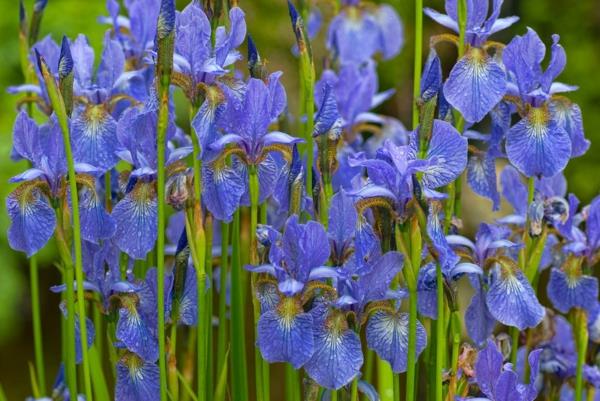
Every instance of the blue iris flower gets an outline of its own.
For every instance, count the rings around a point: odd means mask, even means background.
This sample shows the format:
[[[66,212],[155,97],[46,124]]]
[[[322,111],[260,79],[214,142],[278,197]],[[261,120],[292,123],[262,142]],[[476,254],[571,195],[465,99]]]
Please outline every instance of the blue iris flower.
[[[388,5],[380,5],[376,7],[361,6],[358,1],[348,0],[343,2],[343,7],[339,14],[333,18],[329,27],[327,42],[327,47],[339,60],[341,64],[361,64],[371,59],[376,53],[380,53],[384,59],[391,59],[399,53],[404,43],[403,28],[401,20],[393,8]]]
[[[507,81],[505,72],[500,61],[496,55],[492,56],[488,53],[486,43],[489,36],[508,27],[517,21],[519,17],[498,18],[503,0],[493,0],[492,9],[489,15],[489,0],[468,0],[465,42],[467,49],[466,53],[453,67],[443,89],[444,98],[455,108],[460,111],[464,118],[470,122],[479,122],[501,101],[506,92]],[[446,14],[442,14],[429,8],[423,9],[426,14],[440,24],[458,33],[458,0],[447,0],[445,4]]]
[[[517,97],[522,103],[520,112],[522,119],[508,130],[506,141],[506,150],[510,162],[526,175],[551,177],[562,171],[571,157],[581,156],[589,147],[589,142],[584,136],[580,108],[564,97],[554,97],[555,94],[574,90],[577,88],[554,81],[566,66],[566,53],[560,44],[558,35],[553,35],[552,53],[547,69],[543,71],[541,65],[545,54],[546,48],[535,31],[529,28],[525,35],[515,37],[506,47],[503,53],[503,60],[509,75],[511,83],[508,87],[508,94]]]

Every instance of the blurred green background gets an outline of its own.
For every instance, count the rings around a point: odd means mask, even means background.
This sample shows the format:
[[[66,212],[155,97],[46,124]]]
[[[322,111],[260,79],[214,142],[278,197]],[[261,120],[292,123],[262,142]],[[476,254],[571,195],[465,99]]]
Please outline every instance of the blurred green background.
[[[568,56],[568,66],[559,79],[564,82],[579,85],[581,89],[569,96],[582,107],[587,138],[592,139],[592,146],[586,155],[572,161],[566,171],[570,191],[576,193],[586,204],[600,191],[600,129],[600,86],[600,9],[596,0],[505,0],[502,15],[518,15],[522,18],[518,24],[494,37],[498,41],[508,42],[513,34],[523,34],[527,26],[533,27],[548,44],[552,33],[559,33]],[[0,379],[9,400],[22,400],[30,393],[27,363],[33,360],[29,296],[28,264],[23,254],[12,251],[8,246],[6,236],[8,221],[4,205],[0,209]],[[268,60],[270,70],[283,70],[291,109],[296,111],[297,97],[297,64],[290,51],[294,39],[290,26],[285,0],[240,0],[240,6],[246,11],[248,30],[253,36],[263,57]],[[0,0],[0,30],[2,37],[0,44],[0,161],[0,196],[3,200],[14,187],[7,180],[27,167],[24,162],[14,163],[9,159],[16,98],[6,93],[6,87],[22,82],[18,54],[18,2],[14,0]],[[408,125],[410,121],[412,77],[414,11],[412,0],[392,0],[387,2],[396,7],[405,25],[405,46],[400,56],[380,64],[380,88],[396,87],[397,94],[381,108],[381,112],[398,117]],[[51,33],[57,42],[64,33],[72,38],[80,32],[87,34],[92,45],[99,51],[105,28],[96,22],[98,16],[105,15],[104,0],[49,0],[42,25],[41,36]],[[59,281],[58,273],[53,266],[54,250],[51,244],[40,253],[41,300],[43,311],[44,340],[48,376],[52,378],[58,365],[59,326],[58,297],[46,289]],[[481,219],[490,219],[489,202],[467,193],[465,208],[471,214],[466,226],[472,228]],[[425,17],[425,45],[430,35],[446,32]],[[323,28],[315,42],[316,63],[319,68],[325,34]],[[454,49],[444,47],[441,51],[446,66],[451,65],[455,53]],[[443,0],[425,0],[425,5],[442,10]],[[332,0],[321,0],[326,18],[330,17]],[[33,0],[25,0],[27,11],[31,10]],[[183,8],[188,1],[178,1],[178,9]]]

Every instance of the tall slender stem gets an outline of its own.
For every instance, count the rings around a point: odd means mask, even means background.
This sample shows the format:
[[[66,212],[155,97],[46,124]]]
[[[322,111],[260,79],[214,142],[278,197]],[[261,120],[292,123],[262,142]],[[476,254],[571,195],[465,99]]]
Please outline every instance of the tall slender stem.
[[[44,62],[40,60],[39,64],[47,87],[47,91],[54,111],[61,129],[65,154],[67,162],[68,181],[71,201],[71,206],[73,239],[72,246],[74,250],[75,263],[74,264],[75,270],[77,302],[81,343],[81,348],[85,394],[88,401],[93,401],[92,394],[87,338],[86,313],[83,283],[83,268],[80,215],[77,185],[75,167],[70,137],[69,120],[65,103],[56,83],[55,79],[51,74]],[[72,264],[72,260],[67,263]]]
[[[30,272],[30,286],[31,296],[32,318],[34,342],[35,362],[38,385],[42,395],[46,394],[46,385],[43,348],[42,335],[42,330],[39,297],[39,280],[37,258],[34,254],[29,260]]]
[[[435,378],[435,401],[441,401],[443,398],[443,379],[442,377],[445,354],[445,335],[444,312],[444,285],[441,267],[438,263],[436,267],[437,302],[437,310],[438,312],[436,328],[436,355]]]
[[[415,44],[414,51],[414,68],[413,75],[414,73],[413,88],[413,97],[412,120],[413,129],[416,128],[419,122],[419,112],[417,100],[420,96],[420,85],[422,69],[422,47],[423,25],[423,0],[415,0],[415,21],[414,44]]]
[[[298,370],[297,372],[291,364],[287,363],[285,365],[285,379],[286,397],[286,401],[301,401],[301,397],[299,385]]]
[[[165,89],[162,84],[160,87],[160,104],[158,121],[157,142],[157,164],[158,168],[157,181],[158,211],[157,267],[158,327],[159,358],[160,380],[160,397],[161,401],[167,401],[167,372],[165,354],[165,334],[164,285],[165,267],[164,263],[165,229],[166,216],[165,215],[165,163],[166,133],[168,121],[168,83]]]
[[[228,327],[226,315],[227,307],[227,294],[229,250],[229,240],[230,223],[221,222],[221,257],[219,291],[219,310],[218,314],[219,318],[219,324],[217,344],[217,363],[218,371],[222,371],[223,364],[227,362],[225,358],[227,350]]]
[[[585,363],[589,337],[587,325],[587,313],[585,310],[577,308],[572,311],[573,317],[575,340],[577,351],[577,358],[575,382],[575,401],[583,401],[583,368]]]
[[[231,271],[231,330],[231,340],[232,393],[234,401],[245,401],[248,395],[247,368],[247,363],[245,341],[245,329],[244,306],[242,278],[240,254],[240,212],[239,210],[234,213],[232,232],[232,248]]]

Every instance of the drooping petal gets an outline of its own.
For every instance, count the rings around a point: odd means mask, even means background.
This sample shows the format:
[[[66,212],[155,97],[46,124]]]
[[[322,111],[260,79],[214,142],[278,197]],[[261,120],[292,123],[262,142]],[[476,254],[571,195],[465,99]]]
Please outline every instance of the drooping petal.
[[[25,183],[12,192],[6,199],[6,205],[7,211],[11,220],[11,224],[8,230],[8,240],[9,244],[13,249],[25,252],[28,256],[32,256],[47,243],[52,236],[56,225],[56,216],[45,195],[37,188],[29,183]]]
[[[598,298],[598,281],[596,277],[578,274],[579,273],[571,274],[560,269],[553,268],[550,273],[550,279],[548,283],[547,291],[548,297],[557,310],[566,314],[573,307],[588,309]]]
[[[146,255],[154,246],[157,236],[157,202],[154,184],[140,181],[135,186],[114,208],[112,215],[116,223],[115,241],[121,250],[136,259],[144,259]]]
[[[104,172],[115,166],[119,160],[119,158],[116,153],[118,149],[116,139],[117,123],[107,110],[104,104],[99,105],[90,105],[75,115],[72,121],[71,130],[73,149],[73,154],[75,161],[89,164],[99,169]]]
[[[294,298],[282,298],[278,306],[262,314],[258,323],[258,336],[257,343],[264,358],[269,362],[289,362],[297,369],[304,365],[312,356],[314,349],[313,326],[313,319],[311,313],[304,313],[299,300]]]
[[[510,162],[522,173],[529,177],[537,175],[552,177],[564,169],[571,156],[571,140],[567,132],[552,119],[545,108],[532,108],[527,116],[508,131],[506,141],[506,151]]]
[[[506,91],[506,75],[502,67],[481,49],[471,48],[464,57],[460,59],[452,69],[443,89],[446,100],[455,108],[460,111],[464,118],[470,122],[479,122],[500,102]]]
[[[391,251],[380,256],[372,258],[369,262],[367,268],[360,272],[361,275],[358,281],[358,283],[364,293],[363,298],[363,303],[374,301],[382,300],[386,299],[386,295],[392,281],[402,269],[403,265],[403,256],[399,252]]]
[[[116,329],[116,338],[126,346],[128,350],[135,353],[145,361],[150,362],[155,362],[158,358],[158,342],[156,338],[152,333],[146,322],[139,313],[135,306],[131,304],[126,307],[119,309],[119,318]]]
[[[368,347],[376,351],[379,357],[389,362],[394,373],[400,373],[406,371],[407,366],[409,319],[407,313],[391,313],[386,311],[380,310],[371,315],[368,321],[366,329],[366,336]],[[427,340],[427,335],[425,330],[421,323],[417,320],[416,354],[417,358],[426,346]]]
[[[115,401],[158,401],[160,398],[160,372],[158,366],[153,363],[145,361],[132,354],[128,354],[119,361],[117,365],[117,376],[115,394]]]
[[[363,363],[363,356],[359,337],[356,333],[348,328],[345,316],[340,312],[334,311],[321,316],[314,327],[314,352],[311,358],[304,366],[307,374],[321,386],[331,389],[338,389],[347,384],[360,374],[360,369]]]
[[[108,239],[112,237],[116,231],[116,227],[114,219],[105,209],[103,201],[93,189],[85,188],[80,191],[79,198],[79,204],[81,224],[81,235],[84,240],[96,243],[100,240]]]
[[[431,319],[437,319],[438,315],[437,300],[436,266],[433,262],[419,268],[419,274],[417,280],[417,289],[418,295],[417,300],[419,313]]]
[[[523,273],[517,269],[516,271],[508,272],[504,271],[493,274],[492,280],[486,298],[486,303],[492,316],[500,322],[506,325],[516,327],[520,330],[527,328],[534,327],[541,322],[545,314],[545,310],[539,302],[531,285]]]
[[[236,171],[224,164],[218,161],[208,166],[204,166],[202,171],[203,175],[203,200],[207,208],[217,219],[228,222],[231,221],[233,214],[240,204],[240,200],[244,192],[245,188],[243,180]]]

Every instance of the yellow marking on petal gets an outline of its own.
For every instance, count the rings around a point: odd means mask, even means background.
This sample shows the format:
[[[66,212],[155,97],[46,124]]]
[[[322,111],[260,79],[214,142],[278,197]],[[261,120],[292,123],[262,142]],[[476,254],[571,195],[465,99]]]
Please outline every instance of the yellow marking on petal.
[[[280,302],[277,308],[280,316],[281,316],[280,324],[286,329],[290,329],[293,325],[296,316],[302,312],[302,306],[300,300],[296,298],[292,297],[283,297]]]
[[[550,119],[550,114],[547,106],[543,105],[545,106],[539,107],[533,107],[529,109],[528,116],[528,121],[529,119],[531,129],[529,130],[530,134],[538,138],[546,135],[548,123]]]

